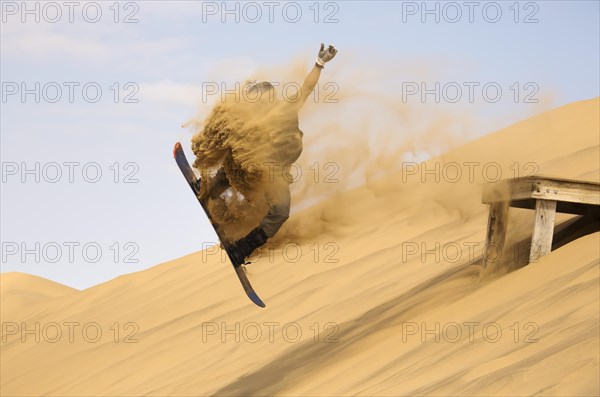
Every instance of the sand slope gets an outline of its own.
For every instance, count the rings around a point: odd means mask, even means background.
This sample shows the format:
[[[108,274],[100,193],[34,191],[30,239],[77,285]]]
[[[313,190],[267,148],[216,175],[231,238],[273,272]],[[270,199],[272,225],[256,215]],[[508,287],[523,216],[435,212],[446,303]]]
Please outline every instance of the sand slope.
[[[599,283],[600,233],[591,234],[564,246],[534,264],[510,272],[480,273],[480,265],[488,209],[480,203],[479,183],[486,180],[480,174],[472,180],[434,182],[398,174],[365,185],[292,217],[282,236],[299,236],[293,244],[281,245],[248,267],[249,278],[267,304],[267,309],[256,308],[245,298],[231,269],[219,252],[200,252],[81,291],[58,288],[28,275],[2,274],[1,395],[367,395],[599,395]],[[534,162],[539,173],[571,178],[599,179],[599,99],[575,103],[527,120],[473,142],[429,162],[430,166],[452,162],[497,162],[509,178],[512,164]],[[516,242],[526,237],[532,214],[522,210],[511,212],[511,232]],[[34,299],[30,302],[3,299],[16,294]],[[297,230],[318,230],[310,239]],[[430,250],[429,254],[413,253],[412,248]]]
[[[48,300],[56,297],[63,296],[76,292],[77,290],[61,284],[39,277],[16,272],[9,272],[0,274],[0,305],[3,317],[10,318],[16,312],[26,310],[38,304],[44,305]]]

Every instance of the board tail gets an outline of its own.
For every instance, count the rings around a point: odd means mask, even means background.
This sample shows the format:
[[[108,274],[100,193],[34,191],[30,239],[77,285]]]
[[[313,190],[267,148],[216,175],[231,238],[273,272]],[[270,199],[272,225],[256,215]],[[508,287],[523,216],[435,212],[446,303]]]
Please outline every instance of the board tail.
[[[212,225],[220,241],[223,241],[218,229],[212,220],[209,211],[199,197],[201,180],[197,179],[183,151],[181,144],[178,142],[174,145],[173,154],[178,166],[185,178]],[[253,303],[260,307],[265,307],[265,305],[256,293],[250,283],[241,265],[233,261],[232,258],[227,249],[225,249],[229,259],[234,268],[242,286],[246,294]]]

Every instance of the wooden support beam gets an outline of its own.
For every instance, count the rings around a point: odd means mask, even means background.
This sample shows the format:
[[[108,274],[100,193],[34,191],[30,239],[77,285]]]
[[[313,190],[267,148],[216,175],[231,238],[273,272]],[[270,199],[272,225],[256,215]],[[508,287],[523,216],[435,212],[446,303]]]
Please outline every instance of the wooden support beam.
[[[504,180],[493,184],[487,185],[483,192],[482,201],[486,203],[503,200],[508,196],[510,200],[514,201],[530,199],[539,199],[554,200],[563,202],[584,204],[596,206],[600,206],[600,184],[596,182],[571,180],[538,176],[525,178]],[[502,195],[497,193],[502,191]]]
[[[532,197],[539,199],[553,200],[565,202],[589,204],[597,206],[600,205],[600,184],[595,183],[578,181],[542,178],[534,181],[533,186]]]
[[[484,248],[483,265],[486,268],[501,260],[503,254],[509,209],[509,201],[498,201],[490,204],[487,230],[486,241]]]
[[[542,256],[547,254],[551,251],[557,202],[554,200],[537,199],[536,201],[535,220],[530,253],[529,263],[535,262]]]

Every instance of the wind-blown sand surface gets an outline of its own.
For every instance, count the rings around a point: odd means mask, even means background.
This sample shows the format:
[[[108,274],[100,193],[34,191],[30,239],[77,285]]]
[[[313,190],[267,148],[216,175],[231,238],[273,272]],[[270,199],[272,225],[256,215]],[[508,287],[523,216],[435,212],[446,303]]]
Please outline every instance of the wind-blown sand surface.
[[[599,277],[600,233],[591,234],[571,242],[528,266],[521,267],[534,213],[527,210],[511,210],[508,247],[515,247],[495,269],[480,269],[488,208],[481,203],[481,165],[471,180],[465,175],[453,184],[447,180],[422,182],[420,175],[394,175],[342,194],[291,217],[281,238],[290,240],[298,228],[308,228],[318,219],[320,232],[312,238],[277,247],[246,268],[253,285],[268,307],[259,309],[246,298],[233,272],[220,253],[200,252],[80,291],[32,276],[15,273],[2,274],[1,394],[6,396],[29,395],[85,396],[100,395],[490,395],[599,395],[600,315]],[[498,163],[505,177],[512,177],[515,163],[523,176],[534,168],[537,174],[599,181],[600,175],[600,104],[598,98],[555,109],[472,142],[427,163],[430,168],[455,162]],[[560,214],[558,223],[570,218]],[[288,247],[286,261],[281,247]]]

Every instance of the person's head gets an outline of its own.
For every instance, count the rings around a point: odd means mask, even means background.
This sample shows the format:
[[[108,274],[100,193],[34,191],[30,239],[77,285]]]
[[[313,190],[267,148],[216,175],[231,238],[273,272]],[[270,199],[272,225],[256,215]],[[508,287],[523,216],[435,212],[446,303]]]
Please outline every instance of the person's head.
[[[270,83],[266,81],[258,82],[252,84],[248,87],[246,95],[246,99],[248,102],[266,104],[273,103],[277,103],[277,98],[275,92],[274,86]]]

